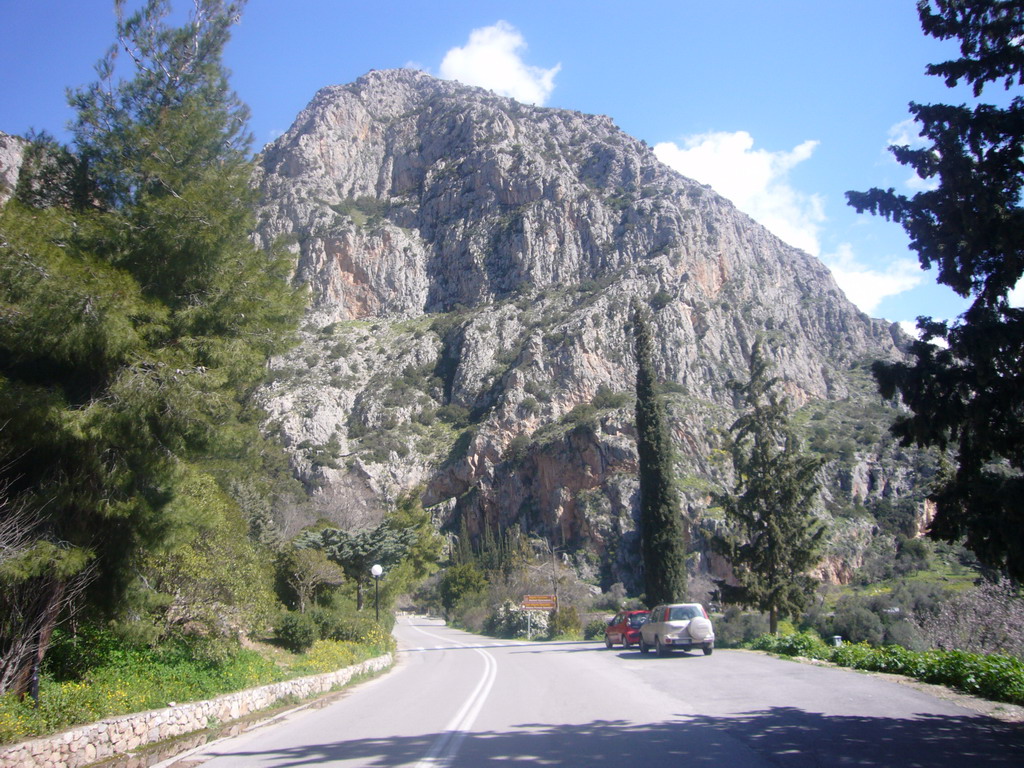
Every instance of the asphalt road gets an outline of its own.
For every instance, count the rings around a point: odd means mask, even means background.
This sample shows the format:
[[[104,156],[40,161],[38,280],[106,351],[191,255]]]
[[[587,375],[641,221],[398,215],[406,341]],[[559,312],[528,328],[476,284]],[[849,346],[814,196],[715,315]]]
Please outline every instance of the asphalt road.
[[[302,710],[276,724],[207,746],[202,752],[178,759],[179,768],[260,768],[272,766],[450,766],[462,768],[521,765],[556,766],[761,767],[860,766],[937,767],[1024,766],[1024,729],[996,721],[904,685],[853,671],[808,665],[752,653],[718,649],[711,657],[677,652],[666,658],[618,649],[609,652],[599,643],[529,643],[488,639],[447,628],[436,620],[402,617],[396,629],[401,654],[394,672],[359,686],[326,708]]]

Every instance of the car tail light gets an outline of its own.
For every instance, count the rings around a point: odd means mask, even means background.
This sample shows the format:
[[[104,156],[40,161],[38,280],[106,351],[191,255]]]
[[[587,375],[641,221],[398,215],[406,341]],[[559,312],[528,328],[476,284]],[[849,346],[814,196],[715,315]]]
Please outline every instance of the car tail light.
[[[703,615],[705,619],[709,619],[709,616],[707,612],[705,607],[701,604],[701,609],[703,613]]]

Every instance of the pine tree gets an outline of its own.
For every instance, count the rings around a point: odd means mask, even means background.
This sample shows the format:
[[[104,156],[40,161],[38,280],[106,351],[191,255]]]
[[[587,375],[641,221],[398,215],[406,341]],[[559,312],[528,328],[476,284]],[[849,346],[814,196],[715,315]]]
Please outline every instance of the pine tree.
[[[34,521],[34,537],[54,544],[53,551],[79,554],[50,562],[49,598],[42,600],[33,653],[40,656],[68,595],[68,562],[94,563],[91,606],[115,614],[149,558],[197,540],[191,521],[205,503],[222,504],[219,492],[195,499],[196,506],[172,503],[196,472],[213,474],[227,488],[229,477],[262,468],[264,445],[251,395],[263,378],[267,357],[284,349],[301,312],[301,297],[288,285],[287,259],[257,250],[248,239],[254,222],[244,109],[230,90],[220,56],[240,5],[196,0],[190,21],[178,29],[166,26],[167,3],[151,0],[127,18],[119,1],[118,44],[98,68],[101,81],[69,98],[77,111],[74,153],[44,148],[0,216],[0,385],[0,451],[11,457],[0,469],[0,481]],[[116,78],[115,57],[117,49],[129,51],[131,79]],[[20,668],[11,689],[23,693],[30,659],[11,661]]]
[[[322,549],[329,559],[342,569],[346,577],[355,583],[357,591],[357,610],[362,610],[364,605],[364,589],[371,581],[371,567],[375,564],[381,565],[386,572],[400,564],[417,540],[417,531],[413,529],[396,529],[386,520],[375,528],[354,533],[331,527],[305,533],[295,540],[296,547],[313,547]]]
[[[1020,202],[1024,183],[1024,99],[1016,94],[1007,105],[909,105],[928,147],[892,146],[894,157],[936,187],[907,198],[891,189],[847,193],[848,200],[859,212],[868,211],[902,224],[923,268],[937,267],[937,280],[972,302],[968,310],[952,323],[924,317],[917,319],[922,338],[911,345],[912,362],[875,363],[874,373],[883,397],[900,398],[910,411],[896,421],[893,431],[905,445],[933,446],[955,452],[957,466],[936,491],[937,514],[929,532],[936,539],[965,542],[983,562],[1024,580],[1024,380],[1024,310],[1010,305],[1009,292],[1019,285],[1024,269],[1024,214]],[[924,33],[938,39],[959,39],[961,58],[929,66],[926,72],[943,78],[950,88],[963,81],[972,86],[976,100],[988,86],[1002,84],[1007,91],[1024,83],[1024,2],[1019,0],[919,0],[918,9]]]
[[[768,611],[771,633],[777,632],[779,618],[794,615],[806,606],[817,582],[807,573],[820,559],[824,528],[810,510],[818,489],[817,472],[822,462],[802,454],[799,442],[789,424],[786,403],[777,396],[760,340],[752,348],[749,382],[733,386],[746,409],[731,427],[731,452],[735,481],[731,493],[715,495],[714,500],[725,512],[726,528],[712,542],[714,548],[729,560],[739,586],[722,585],[724,600]]]
[[[645,598],[648,606],[683,601],[686,597],[686,562],[687,538],[681,514],[679,499],[674,485],[673,448],[664,407],[658,395],[652,359],[652,340],[648,313],[637,306],[634,312],[634,330],[637,365],[636,390],[636,421],[640,492],[640,534],[645,577]]]

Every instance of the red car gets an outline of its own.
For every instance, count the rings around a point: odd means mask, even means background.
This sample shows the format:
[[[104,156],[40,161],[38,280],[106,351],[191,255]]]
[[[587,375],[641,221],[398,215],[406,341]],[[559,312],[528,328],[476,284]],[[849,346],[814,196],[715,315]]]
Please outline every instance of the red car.
[[[612,648],[615,643],[621,643],[624,648],[628,648],[639,643],[640,639],[640,627],[648,620],[649,612],[645,610],[620,611],[610,622],[605,629],[605,644],[608,649]]]

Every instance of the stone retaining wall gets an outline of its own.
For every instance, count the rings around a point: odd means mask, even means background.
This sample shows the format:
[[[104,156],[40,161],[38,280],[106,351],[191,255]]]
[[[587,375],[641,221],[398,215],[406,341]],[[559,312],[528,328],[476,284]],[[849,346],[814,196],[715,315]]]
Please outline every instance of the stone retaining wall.
[[[159,741],[207,728],[212,722],[225,723],[269,707],[286,697],[293,696],[303,699],[318,695],[348,682],[359,673],[381,671],[392,664],[392,654],[384,655],[334,672],[304,677],[223,695],[211,700],[181,704],[161,709],[109,718],[99,722],[74,728],[62,733],[22,743],[0,750],[0,768],[76,768]]]

